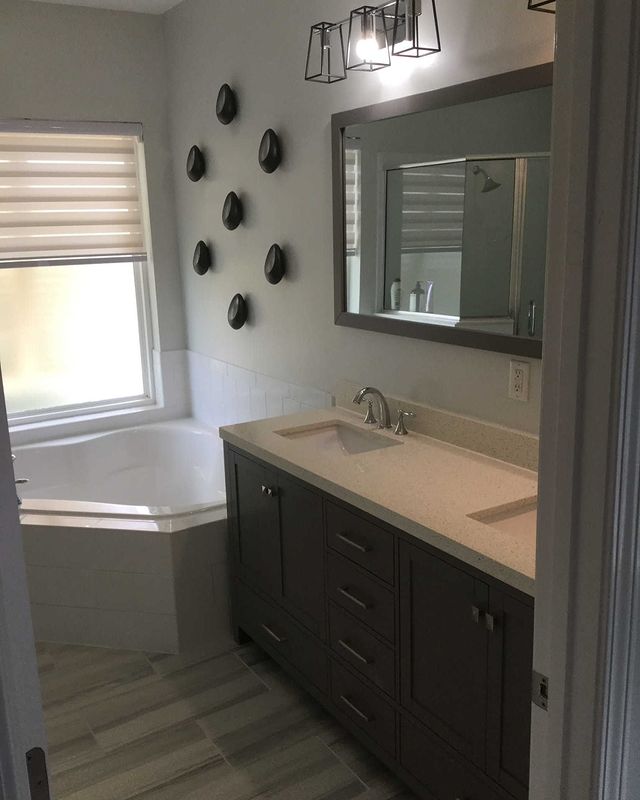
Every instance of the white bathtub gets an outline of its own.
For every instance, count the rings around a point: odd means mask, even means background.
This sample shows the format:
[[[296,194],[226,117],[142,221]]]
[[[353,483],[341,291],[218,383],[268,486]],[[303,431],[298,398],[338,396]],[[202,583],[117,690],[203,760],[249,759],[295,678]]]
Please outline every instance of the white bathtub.
[[[223,451],[217,430],[204,427],[189,419],[14,448],[16,477],[28,477],[31,482],[22,488],[21,516],[36,638],[40,640],[161,652],[176,652],[218,640],[221,651],[230,645]]]
[[[204,428],[190,419],[60,440],[16,448],[16,476],[29,478],[30,483],[22,488],[23,512],[63,514],[67,513],[139,518],[167,518],[209,510],[224,505],[225,499],[222,445],[216,429]]]

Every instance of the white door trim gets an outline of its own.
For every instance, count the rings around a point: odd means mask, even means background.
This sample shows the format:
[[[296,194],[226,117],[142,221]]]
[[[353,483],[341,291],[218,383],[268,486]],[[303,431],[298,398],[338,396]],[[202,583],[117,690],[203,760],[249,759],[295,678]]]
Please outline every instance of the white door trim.
[[[533,708],[531,800],[619,800],[619,795],[608,791],[605,779],[608,770],[606,725],[617,687],[610,686],[611,624],[615,618],[615,602],[631,599],[615,555],[620,543],[634,536],[618,509],[628,506],[636,489],[623,465],[633,430],[621,426],[630,387],[640,369],[638,360],[625,371],[625,348],[634,321],[627,300],[629,282],[638,269],[635,246],[637,168],[638,21],[639,0],[563,0],[558,3],[558,41],[554,91],[553,167],[544,353],[534,668],[550,677],[549,712]]]
[[[5,403],[0,374],[0,782],[0,796],[17,800],[31,800],[26,763],[26,753],[35,746],[46,750],[46,739],[42,716],[41,697],[35,650],[21,532],[15,490]]]

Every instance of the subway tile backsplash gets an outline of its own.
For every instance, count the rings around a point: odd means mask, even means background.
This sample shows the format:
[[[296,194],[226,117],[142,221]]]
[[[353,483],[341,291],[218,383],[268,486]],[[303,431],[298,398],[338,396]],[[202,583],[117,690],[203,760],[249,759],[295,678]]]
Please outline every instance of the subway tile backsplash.
[[[190,351],[188,358],[193,417],[203,424],[217,427],[298,412],[309,409],[330,408],[335,404],[332,394],[310,387],[305,387],[283,381]]]

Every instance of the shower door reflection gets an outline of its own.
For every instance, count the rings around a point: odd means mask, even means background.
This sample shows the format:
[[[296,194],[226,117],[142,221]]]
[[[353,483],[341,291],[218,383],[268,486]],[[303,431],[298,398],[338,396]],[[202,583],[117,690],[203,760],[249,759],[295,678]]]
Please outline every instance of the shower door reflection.
[[[378,313],[414,321],[520,336],[541,338],[544,274],[549,166],[549,156],[534,154],[505,157],[472,158],[426,164],[412,164],[386,170],[385,252],[383,276],[378,293]]]

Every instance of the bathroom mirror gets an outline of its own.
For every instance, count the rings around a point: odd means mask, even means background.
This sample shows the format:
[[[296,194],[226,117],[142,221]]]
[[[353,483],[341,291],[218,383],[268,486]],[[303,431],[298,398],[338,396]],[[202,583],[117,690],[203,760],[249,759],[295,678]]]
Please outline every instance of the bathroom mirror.
[[[544,287],[548,209],[552,65],[548,64],[335,115],[333,119],[335,286],[336,324],[540,358],[544,317]]]

